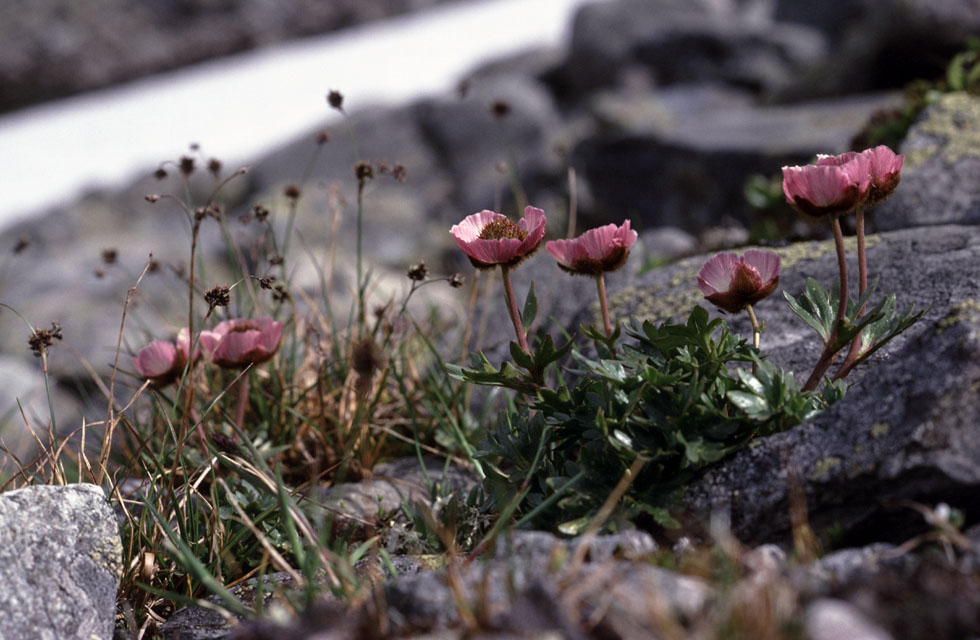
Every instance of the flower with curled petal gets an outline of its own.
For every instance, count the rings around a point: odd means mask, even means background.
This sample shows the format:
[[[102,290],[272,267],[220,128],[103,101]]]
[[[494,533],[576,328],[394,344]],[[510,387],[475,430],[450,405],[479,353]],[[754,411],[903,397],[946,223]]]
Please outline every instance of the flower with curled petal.
[[[201,332],[200,342],[204,350],[209,353],[214,363],[224,368],[241,368],[251,364],[260,364],[270,359],[279,348],[282,332],[282,323],[267,317],[262,318],[245,318],[225,320],[217,325],[213,331]]]
[[[509,268],[514,267],[536,250],[545,234],[546,221],[544,211],[535,207],[529,206],[525,210],[524,217],[516,223],[503,215],[492,211],[486,210],[468,216],[458,224],[452,226],[449,232],[474,266],[480,269],[489,269],[499,265]]]
[[[609,271],[614,271],[622,267],[628,257],[630,249],[637,239],[637,233],[630,228],[630,220],[626,219],[621,226],[610,224],[589,230],[575,238],[550,241],[545,244],[546,249],[555,259],[560,268],[573,274],[596,276]]]
[[[816,217],[849,213],[866,202],[871,186],[871,169],[869,156],[862,153],[849,152],[836,156],[820,156],[816,165],[786,166],[782,167],[783,179],[783,189],[787,202],[802,213]]]
[[[781,260],[778,254],[770,251],[750,249],[742,256],[729,252],[720,253],[707,260],[700,270],[697,278],[698,286],[708,301],[725,311],[735,313],[769,296],[776,288],[778,284]]]
[[[134,367],[141,376],[149,380],[154,387],[162,387],[176,380],[181,374],[187,364],[190,350],[188,329],[184,328],[179,331],[175,342],[165,341],[155,341],[140,350],[131,360]]]
[[[900,173],[904,160],[904,155],[897,155],[888,147],[883,145],[861,152],[868,157],[871,179],[871,186],[868,197],[868,205],[874,205],[887,198],[895,189],[898,185],[900,180]]]

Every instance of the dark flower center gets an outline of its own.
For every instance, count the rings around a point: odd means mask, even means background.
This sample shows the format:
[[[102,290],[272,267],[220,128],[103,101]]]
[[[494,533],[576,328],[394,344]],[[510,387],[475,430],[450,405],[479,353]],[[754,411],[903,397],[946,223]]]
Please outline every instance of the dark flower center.
[[[244,322],[242,323],[238,323],[233,326],[229,329],[228,333],[245,332],[252,330],[261,331],[261,329],[256,323],[248,322]]]
[[[509,219],[504,217],[499,217],[490,222],[483,227],[477,238],[486,240],[513,239],[524,240],[529,233],[525,230],[521,229],[518,225]]]

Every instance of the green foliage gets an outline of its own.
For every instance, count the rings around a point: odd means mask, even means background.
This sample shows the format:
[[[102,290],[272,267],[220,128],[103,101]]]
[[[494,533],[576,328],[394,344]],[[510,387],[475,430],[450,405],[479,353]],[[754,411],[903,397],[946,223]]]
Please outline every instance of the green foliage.
[[[754,348],[730,332],[723,319],[711,319],[704,309],[696,306],[685,324],[632,323],[625,331],[631,340],[612,355],[603,343],[597,343],[598,352],[607,354],[594,360],[575,351],[575,382],[538,390],[531,407],[502,414],[476,454],[491,463],[485,485],[490,496],[499,502],[525,489],[528,495],[517,513],[523,515],[537,509],[533,524],[575,533],[585,527],[638,456],[645,462],[620,504],[616,518],[635,518],[644,513],[663,526],[673,524],[670,513],[685,483],[702,468],[745,446],[752,438],[781,431],[808,419],[842,396],[843,384],[823,394],[801,391],[792,374],[779,370],[761,358]],[[563,497],[540,509],[559,487],[566,487],[572,478],[579,478]]]

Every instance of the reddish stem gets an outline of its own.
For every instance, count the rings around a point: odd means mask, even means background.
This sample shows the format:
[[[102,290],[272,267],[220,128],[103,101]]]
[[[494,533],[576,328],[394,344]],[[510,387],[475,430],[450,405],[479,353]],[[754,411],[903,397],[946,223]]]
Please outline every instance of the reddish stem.
[[[811,391],[816,388],[826,371],[832,364],[840,348],[836,346],[838,332],[843,323],[846,313],[848,298],[848,285],[847,268],[843,237],[838,215],[834,215],[831,220],[840,273],[840,292],[837,312],[833,327],[818,361],[803,387],[803,391]]]
[[[865,242],[864,213],[862,208],[857,210],[857,243],[859,274],[859,297],[864,295],[867,289],[867,272]],[[849,373],[858,357],[861,344],[861,332],[852,341],[846,358],[833,378],[834,380],[842,379]],[[864,304],[857,312],[856,318],[862,316],[865,310]]]
[[[518,340],[518,342],[522,350],[529,355],[531,354],[524,329],[517,309],[517,305],[509,274],[510,270],[507,266],[501,266],[502,275],[505,291],[505,295],[507,304]]]

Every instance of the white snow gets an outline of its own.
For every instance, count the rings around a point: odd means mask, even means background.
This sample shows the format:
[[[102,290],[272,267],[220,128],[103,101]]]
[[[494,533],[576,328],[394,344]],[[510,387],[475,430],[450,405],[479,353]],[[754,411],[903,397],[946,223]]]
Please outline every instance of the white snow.
[[[330,88],[343,92],[348,113],[367,103],[399,103],[454,87],[466,71],[483,61],[538,46],[557,46],[563,42],[575,8],[589,0],[487,0],[446,6],[311,39],[244,54],[21,111],[0,118],[0,228],[76,196],[86,188],[120,186],[168,159],[178,159],[193,141],[231,166],[243,163],[332,117],[324,98]]]

